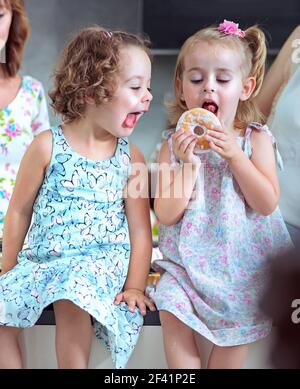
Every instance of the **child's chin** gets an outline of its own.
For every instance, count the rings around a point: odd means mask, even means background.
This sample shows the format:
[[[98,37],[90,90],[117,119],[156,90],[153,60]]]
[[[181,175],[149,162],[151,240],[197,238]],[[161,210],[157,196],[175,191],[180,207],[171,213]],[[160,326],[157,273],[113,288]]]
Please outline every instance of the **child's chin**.
[[[116,136],[119,137],[126,137],[131,135],[134,130],[134,128],[123,127],[120,131],[116,132]]]

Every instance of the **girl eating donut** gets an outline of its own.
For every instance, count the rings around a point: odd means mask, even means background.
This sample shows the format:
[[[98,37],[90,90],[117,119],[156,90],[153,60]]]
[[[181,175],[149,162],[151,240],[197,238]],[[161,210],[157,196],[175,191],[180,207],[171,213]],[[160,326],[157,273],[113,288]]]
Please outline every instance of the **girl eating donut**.
[[[195,334],[200,334],[213,343],[207,368],[241,368],[246,360],[248,344],[266,337],[270,332],[272,323],[259,309],[258,304],[268,273],[268,255],[287,250],[292,243],[277,205],[280,193],[276,172],[276,163],[281,164],[275,141],[268,127],[259,123],[262,119],[253,101],[260,89],[263,80],[266,54],[265,36],[256,25],[242,31],[236,23],[225,21],[217,27],[206,28],[196,33],[186,41],[180,51],[176,65],[174,82],[175,98],[169,107],[169,119],[174,129],[184,111],[200,107],[213,113],[220,123],[206,131],[205,138],[209,143],[210,152],[195,153],[198,135],[181,129],[169,132],[161,148],[159,159],[159,168],[155,207],[155,212],[161,224],[159,246],[165,258],[157,263],[163,274],[152,296],[160,312],[167,363],[170,368],[201,368],[200,354],[195,341]]]

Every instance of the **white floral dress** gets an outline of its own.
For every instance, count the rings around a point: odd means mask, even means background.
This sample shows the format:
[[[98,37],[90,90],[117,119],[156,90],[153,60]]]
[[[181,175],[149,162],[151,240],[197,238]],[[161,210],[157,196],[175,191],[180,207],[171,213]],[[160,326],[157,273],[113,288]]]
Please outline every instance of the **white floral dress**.
[[[0,110],[0,237],[2,236],[4,219],[12,193],[14,186],[17,172],[22,158],[27,148],[37,134],[43,130],[49,128],[49,121],[46,101],[43,87],[40,82],[29,76],[22,77],[22,84],[14,100],[6,107]]]
[[[208,152],[200,156],[204,170],[204,207],[188,207],[180,221],[172,226],[160,225],[159,247],[165,259],[153,263],[163,274],[152,297],[158,309],[169,311],[188,326],[215,344],[221,346],[231,346],[250,343],[265,337],[269,334],[272,324],[259,308],[259,303],[268,278],[269,266],[268,257],[293,247],[291,241],[278,207],[270,216],[261,216],[248,206],[234,178],[227,162],[215,152]],[[276,142],[268,128],[257,123],[251,123],[247,128],[245,137],[236,138],[247,157],[251,158],[252,150],[250,138],[252,131],[265,132],[270,136],[274,144],[278,165],[282,167],[282,161],[277,149]],[[175,159],[170,140],[171,132],[168,137],[171,154]]]

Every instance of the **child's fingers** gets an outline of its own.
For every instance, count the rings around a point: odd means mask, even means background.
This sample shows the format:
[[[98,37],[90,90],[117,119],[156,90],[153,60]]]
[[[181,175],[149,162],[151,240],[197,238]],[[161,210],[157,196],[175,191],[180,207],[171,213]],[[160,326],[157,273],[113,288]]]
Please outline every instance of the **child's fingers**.
[[[145,302],[146,306],[152,311],[156,311],[156,307],[154,303],[151,299],[147,298],[146,297]]]
[[[136,307],[136,300],[134,299],[132,299],[128,301],[127,304],[130,312],[134,312]]]
[[[211,137],[216,138],[220,140],[226,140],[226,136],[224,132],[215,131],[209,130],[207,133],[206,137]]]
[[[180,143],[180,140],[185,138],[186,136],[186,134],[182,131],[184,130],[181,130],[177,131],[173,134],[171,138],[172,138],[173,145],[176,144]]]
[[[185,131],[182,129],[177,130],[172,136],[172,139],[176,140],[177,139],[181,137],[186,135]]]
[[[176,131],[172,134],[172,138],[176,138],[177,137],[181,134],[184,133],[183,129],[180,128],[180,129]]]
[[[184,134],[183,136],[174,140],[173,141],[173,149],[174,151],[179,150],[181,150],[182,144],[186,139],[187,136]]]
[[[140,311],[140,312],[143,316],[146,315],[146,306],[144,302],[145,301],[140,301],[142,302],[137,302],[137,305]]]
[[[115,305],[119,305],[123,300],[123,293],[120,293],[116,295],[114,303]]]
[[[189,134],[183,131],[184,130],[178,130],[180,131],[176,131],[175,134],[172,135],[172,138],[173,144],[178,144],[176,145],[182,144],[180,143],[186,139],[186,138],[195,136],[195,135],[191,133]]]
[[[210,141],[209,144],[212,150],[218,153],[218,154],[222,154],[223,150],[222,148],[217,145],[212,141]]]
[[[212,125],[210,130],[207,131],[208,133],[212,131],[215,131],[220,133],[224,133],[225,131],[225,127],[222,121],[222,123],[221,123],[220,121],[220,125]]]
[[[188,148],[192,142],[194,142],[198,139],[193,135],[189,135],[188,137],[181,142],[179,146],[179,150],[183,153],[186,153],[188,149]]]
[[[197,142],[197,138],[196,138],[192,140],[188,146],[186,150],[186,153],[193,152]]]

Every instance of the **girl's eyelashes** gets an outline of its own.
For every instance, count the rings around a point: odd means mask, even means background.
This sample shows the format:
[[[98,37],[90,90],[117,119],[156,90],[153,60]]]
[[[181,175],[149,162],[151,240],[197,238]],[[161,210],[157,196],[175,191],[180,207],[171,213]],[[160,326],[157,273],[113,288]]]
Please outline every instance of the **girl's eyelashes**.
[[[136,87],[131,87],[132,90],[139,90],[142,88],[139,86],[134,86]],[[152,90],[149,86],[147,89],[151,94]]]
[[[195,80],[191,80],[190,79],[191,83],[196,84],[198,84],[202,82],[204,80],[202,79],[193,79]],[[216,81],[222,83],[226,83],[230,81],[230,79],[221,79],[217,78]]]

